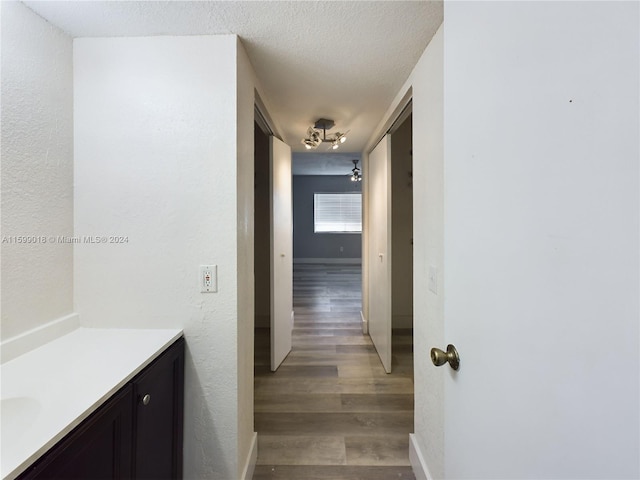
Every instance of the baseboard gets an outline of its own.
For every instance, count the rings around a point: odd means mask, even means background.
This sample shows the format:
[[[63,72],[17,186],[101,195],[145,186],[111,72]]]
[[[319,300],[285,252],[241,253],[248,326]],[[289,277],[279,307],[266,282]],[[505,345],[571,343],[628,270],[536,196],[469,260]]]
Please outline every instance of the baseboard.
[[[361,319],[362,325],[362,333],[366,335],[366,334],[370,333],[368,331],[368,321],[364,316],[363,312],[361,310],[360,312]]]
[[[241,480],[252,480],[254,474],[255,468],[257,462],[258,450],[257,436],[257,432],[254,432],[252,438],[250,451],[245,463],[241,476]]]
[[[293,261],[294,264],[344,264],[361,265],[362,261],[361,258],[294,258]]]
[[[4,363],[41,346],[76,329],[80,326],[79,316],[76,312],[57,319],[23,333],[10,338],[4,341],[0,345],[0,362]]]
[[[434,479],[429,470],[427,464],[416,440],[415,434],[409,434],[410,439],[409,452],[410,463],[412,467],[416,480],[434,480]]]

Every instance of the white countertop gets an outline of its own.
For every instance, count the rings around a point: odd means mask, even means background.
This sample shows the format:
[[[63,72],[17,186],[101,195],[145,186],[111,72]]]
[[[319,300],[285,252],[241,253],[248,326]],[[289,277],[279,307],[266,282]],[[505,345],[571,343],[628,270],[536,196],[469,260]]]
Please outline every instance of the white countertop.
[[[101,329],[79,328],[40,347],[3,364],[1,368],[1,391],[2,403],[0,412],[1,428],[1,474],[3,480],[14,479],[152,361],[167,347],[182,335],[182,330]]]

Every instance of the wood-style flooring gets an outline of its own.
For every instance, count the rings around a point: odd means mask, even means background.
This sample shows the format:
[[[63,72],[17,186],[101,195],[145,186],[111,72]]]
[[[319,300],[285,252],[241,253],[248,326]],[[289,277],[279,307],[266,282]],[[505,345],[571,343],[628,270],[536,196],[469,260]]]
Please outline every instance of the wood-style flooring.
[[[360,317],[361,303],[361,268],[355,265],[294,265],[294,305],[295,319],[292,351],[275,374],[269,368],[269,329],[256,330],[255,381],[255,427],[258,434],[258,460],[253,480],[368,480],[415,479],[409,463],[409,435],[413,430],[413,368],[411,331],[394,332],[393,374],[385,373],[369,337],[362,334]]]

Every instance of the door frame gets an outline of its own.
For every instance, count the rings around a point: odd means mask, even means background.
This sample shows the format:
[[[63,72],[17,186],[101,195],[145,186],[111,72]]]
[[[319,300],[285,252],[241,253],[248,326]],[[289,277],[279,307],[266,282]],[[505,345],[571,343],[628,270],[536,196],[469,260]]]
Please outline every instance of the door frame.
[[[367,172],[369,171],[369,155],[386,135],[394,132],[403,122],[412,111],[413,106],[413,94],[411,86],[409,87],[383,125],[382,131],[368,147],[362,155],[361,163],[363,172],[362,191],[362,309],[361,313],[362,329],[364,334],[369,334],[369,301],[370,297],[369,286],[370,285],[369,278],[370,272],[368,258],[370,246],[369,230],[370,226],[369,213],[369,204],[371,195]]]
[[[286,144],[279,133],[274,121],[268,112],[268,110],[257,89],[254,89],[254,122],[266,136],[275,138]],[[273,233],[271,230],[269,239],[270,245],[270,265],[270,275],[273,275],[273,258],[275,254],[273,250]],[[272,162],[270,159],[269,172],[269,196],[272,202],[273,195],[272,186]],[[271,280],[270,305],[271,313],[273,310],[273,280]],[[270,340],[271,350],[270,357],[273,358],[273,341]],[[270,211],[270,217],[269,222],[272,223],[272,215],[273,217],[272,205]],[[255,329],[255,305],[254,307],[253,317],[254,319],[254,331]],[[293,231],[291,231],[291,244],[293,244]],[[290,320],[293,326],[293,309]],[[269,324],[273,326],[273,320]],[[291,298],[293,292],[291,287]],[[271,155],[271,145],[269,155]],[[254,269],[255,267],[255,257],[254,259]],[[255,352],[255,342],[254,344],[254,354]],[[254,166],[255,164],[255,155],[254,157]],[[255,232],[254,234],[254,242],[255,240]],[[254,289],[255,287],[255,279],[254,281]],[[269,141],[270,146],[272,141]]]
[[[390,138],[413,112],[413,91],[410,85],[382,127],[382,131],[362,155],[363,182],[362,189],[362,274],[362,309],[361,314],[362,328],[363,334],[370,334],[370,304],[372,300],[370,295],[372,270],[370,258],[371,240],[369,231],[371,226],[370,211],[370,203],[372,195],[368,172],[370,172],[370,154],[388,134]],[[391,269],[388,268],[388,283],[391,289]],[[386,373],[391,373],[392,365],[385,367]],[[392,249],[391,240],[389,240],[388,251]],[[414,258],[413,270],[415,271],[415,260]],[[392,214],[389,210],[387,218]]]

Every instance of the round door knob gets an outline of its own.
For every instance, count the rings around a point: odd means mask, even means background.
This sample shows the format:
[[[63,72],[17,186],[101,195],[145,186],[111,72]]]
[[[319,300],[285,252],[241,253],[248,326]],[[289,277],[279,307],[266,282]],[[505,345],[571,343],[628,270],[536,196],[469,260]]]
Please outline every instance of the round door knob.
[[[435,366],[441,366],[448,362],[453,370],[459,370],[460,359],[457,351],[454,345],[448,344],[446,352],[445,352],[437,348],[432,348],[430,353],[432,362]]]
[[[151,397],[149,394],[147,394],[143,396],[142,401],[143,405],[148,405],[150,403]]]

